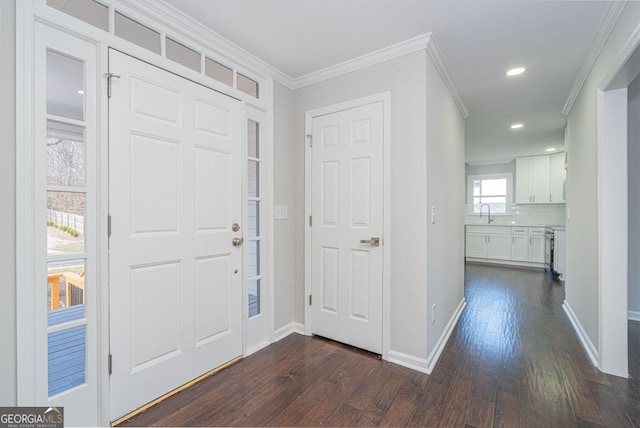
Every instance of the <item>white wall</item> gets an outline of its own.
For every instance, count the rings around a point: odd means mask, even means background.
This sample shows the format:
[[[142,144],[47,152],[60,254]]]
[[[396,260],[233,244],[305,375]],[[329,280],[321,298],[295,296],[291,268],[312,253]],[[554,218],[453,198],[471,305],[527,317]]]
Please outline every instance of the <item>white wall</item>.
[[[465,191],[466,176],[465,171],[465,122],[433,63],[427,59],[426,73],[427,115],[427,204],[429,215],[433,206],[436,210],[436,218],[435,225],[428,221],[427,238],[427,304],[429,321],[427,325],[427,356],[431,353],[445,329],[447,323],[464,297],[464,199],[458,196]],[[431,307],[436,304],[436,321],[431,324]]]
[[[15,138],[15,0],[1,0],[0,5],[0,93],[0,180],[2,184],[2,202],[0,206],[0,270],[2,277],[0,284],[0,343],[2,347],[0,354],[0,406],[11,406],[16,404],[16,305],[15,239],[15,149],[16,145]]]
[[[305,111],[387,91],[391,92],[391,125],[390,160],[391,164],[390,225],[391,249],[390,350],[425,359],[430,351],[427,340],[427,262],[433,267],[433,280],[439,280],[446,268],[453,270],[446,280],[434,285],[439,307],[439,321],[434,331],[452,316],[452,301],[461,299],[463,287],[462,217],[463,213],[462,199],[443,199],[444,189],[454,189],[456,195],[464,191],[464,123],[425,52],[419,51],[360,70],[299,89],[295,91],[295,149],[294,154],[295,180],[295,321],[304,323],[304,155]],[[435,203],[439,208],[441,222],[433,232],[433,248],[442,243],[445,234],[453,240],[447,251],[452,260],[445,262],[440,253],[433,254],[433,260],[427,261],[427,238],[431,239],[427,231],[427,206]],[[432,189],[443,176],[437,177],[436,172],[456,177],[432,196],[428,196],[428,182]],[[430,150],[428,163],[427,145],[443,145]],[[435,163],[439,167],[433,174],[429,169]],[[427,121],[432,127],[427,133]]]
[[[570,213],[570,219],[567,223],[567,266],[566,299],[592,343],[596,346],[599,342],[598,331],[599,313],[597,214],[597,90],[625,43],[640,21],[640,2],[628,2],[581,91],[568,117],[567,128],[567,147],[569,163],[567,178],[567,209]]]
[[[628,220],[629,253],[628,274],[628,307],[630,311],[640,312],[640,167],[640,77],[637,77],[629,87],[628,92],[628,101],[629,105],[628,116],[628,183],[628,207],[629,211]]]
[[[294,273],[292,261],[294,256],[294,192],[294,174],[293,161],[294,147],[293,124],[292,120],[294,113],[293,91],[278,83],[274,83],[274,205],[283,205],[288,207],[289,215],[287,220],[276,220],[274,224],[274,238],[275,311],[274,318],[276,330],[292,323],[294,319]]]

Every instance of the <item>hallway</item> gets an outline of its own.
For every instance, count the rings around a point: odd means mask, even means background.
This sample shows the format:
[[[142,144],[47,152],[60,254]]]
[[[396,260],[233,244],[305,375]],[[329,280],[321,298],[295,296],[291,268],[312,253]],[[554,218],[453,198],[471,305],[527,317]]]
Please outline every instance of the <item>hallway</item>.
[[[468,304],[439,362],[431,375],[423,374],[380,360],[378,356],[322,339],[292,335],[262,350],[229,368],[170,398],[123,424],[127,426],[321,426],[524,426],[640,426],[640,381],[605,375],[592,367],[576,338],[561,306],[565,289],[557,282],[550,284],[546,275],[539,270],[473,265],[466,265],[465,293]],[[630,338],[630,373],[637,375],[640,371],[640,341],[638,323],[632,323]]]

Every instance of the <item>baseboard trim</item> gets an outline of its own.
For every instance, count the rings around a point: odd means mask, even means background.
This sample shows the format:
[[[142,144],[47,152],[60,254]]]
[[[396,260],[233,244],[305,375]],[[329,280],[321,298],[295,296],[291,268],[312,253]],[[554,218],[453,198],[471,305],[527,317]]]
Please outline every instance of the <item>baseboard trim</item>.
[[[565,300],[562,306],[570,321],[579,340],[587,354],[592,363],[594,367],[598,367],[598,352],[596,348],[591,341],[589,337],[575,314],[567,301]]]
[[[303,335],[305,334],[305,328],[303,324],[295,322],[292,322],[278,329],[274,333],[274,342],[276,342],[283,339],[291,334],[296,333]]]
[[[414,356],[393,350],[389,350],[389,357],[388,361],[423,373],[429,374],[428,368],[428,364],[426,359]]]
[[[259,343],[258,344],[247,348],[246,351],[245,357],[250,355],[270,345],[270,342],[265,340]]]
[[[520,261],[509,260],[491,259],[468,257],[466,257],[464,261],[479,264],[504,265],[517,267],[538,268],[545,269],[545,263],[532,262]]]
[[[633,311],[629,310],[628,313],[628,319],[634,321],[640,321],[640,311]]]
[[[467,303],[463,297],[451,318],[449,320],[444,330],[431,353],[427,358],[427,373],[431,373],[446,345],[449,338],[458,322],[459,319]]]

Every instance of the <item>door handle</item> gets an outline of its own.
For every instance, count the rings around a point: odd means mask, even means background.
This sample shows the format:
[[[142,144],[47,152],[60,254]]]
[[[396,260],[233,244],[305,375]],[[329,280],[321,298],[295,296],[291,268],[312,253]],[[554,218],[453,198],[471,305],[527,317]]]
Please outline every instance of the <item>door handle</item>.
[[[370,246],[375,247],[379,247],[380,245],[380,238],[378,237],[371,237],[370,239],[366,240],[360,240],[360,243],[363,244],[370,244]]]
[[[243,238],[236,238],[238,237],[234,238],[233,237],[232,242],[233,246],[237,247],[242,245],[243,243]]]

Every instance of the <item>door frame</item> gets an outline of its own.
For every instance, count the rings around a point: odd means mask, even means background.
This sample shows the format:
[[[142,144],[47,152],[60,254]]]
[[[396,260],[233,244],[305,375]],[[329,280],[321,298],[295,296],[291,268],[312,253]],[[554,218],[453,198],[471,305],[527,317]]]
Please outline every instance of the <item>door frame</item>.
[[[16,0],[16,51],[21,53],[16,58],[16,140],[22,143],[16,145],[16,306],[22,309],[16,313],[16,405],[38,405],[35,398],[37,392],[35,366],[38,357],[34,351],[37,339],[33,332],[34,310],[31,305],[36,292],[33,268],[35,262],[34,205],[34,158],[36,149],[34,131],[37,120],[34,110],[34,85],[37,78],[33,70],[35,47],[34,27],[36,22],[96,45],[98,76],[97,126],[96,205],[96,226],[94,232],[99,240],[96,259],[98,273],[96,279],[99,283],[96,315],[97,319],[98,375],[93,381],[98,382],[98,420],[100,425],[110,426],[110,392],[108,368],[109,339],[109,295],[107,227],[108,221],[108,119],[107,81],[102,76],[108,72],[108,49],[112,48],[241,101],[243,118],[248,107],[265,112],[265,137],[262,148],[269,153],[264,162],[267,168],[266,198],[267,224],[265,229],[266,273],[266,287],[269,296],[265,310],[270,314],[266,324],[270,343],[275,341],[274,304],[273,187],[273,113],[274,79],[282,76],[257,58],[240,52],[210,29],[200,26],[189,18],[175,15],[170,8],[155,4],[149,5],[142,0],[100,0],[102,4],[110,8],[111,20],[115,9],[143,24],[192,47],[213,60],[220,61],[260,84],[260,98],[255,98],[239,90],[235,86],[228,86],[166,58],[164,51],[159,55],[114,35],[113,28],[105,31],[47,6],[44,0]],[[244,349],[245,356],[253,351]]]
[[[604,372],[626,378],[628,377],[628,267],[629,263],[628,242],[629,237],[628,216],[628,88],[640,71],[640,25],[638,25],[626,41],[598,88],[597,107],[598,133],[597,137],[598,235],[598,298],[599,312],[597,354],[591,360]],[[622,247],[625,250],[621,258],[619,251]],[[610,206],[616,206],[617,210],[611,210]]]
[[[352,109],[381,101],[383,105],[383,216],[382,252],[383,262],[382,287],[382,359],[389,360],[390,338],[390,251],[391,247],[390,220],[390,160],[391,126],[390,115],[391,93],[387,91],[373,95],[305,111],[305,135],[304,139],[305,151],[305,214],[304,281],[304,299],[305,335],[311,335],[311,312],[308,298],[311,294],[311,257],[312,253],[311,230],[308,220],[311,215],[312,199],[312,152],[307,135],[312,134],[313,119],[322,116]]]

